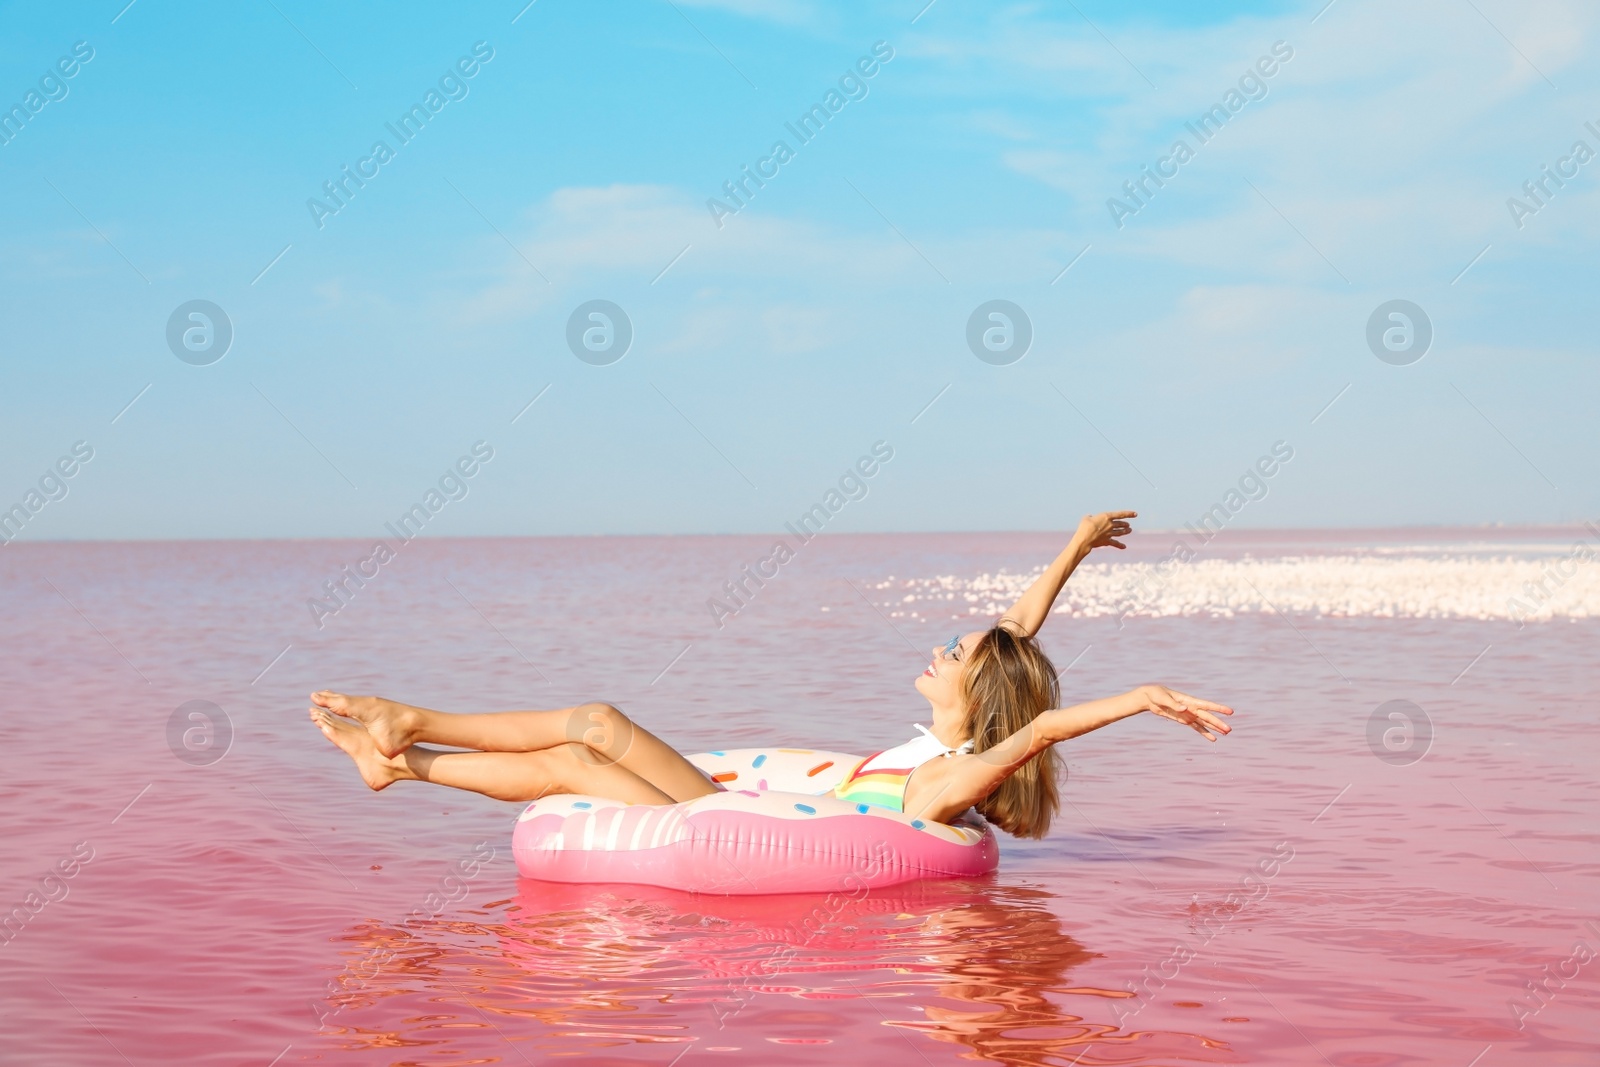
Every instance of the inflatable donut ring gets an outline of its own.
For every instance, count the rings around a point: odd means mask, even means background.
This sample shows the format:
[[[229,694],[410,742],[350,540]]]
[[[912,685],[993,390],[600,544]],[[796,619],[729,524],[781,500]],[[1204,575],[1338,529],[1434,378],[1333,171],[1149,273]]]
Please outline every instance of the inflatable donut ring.
[[[862,757],[807,749],[742,749],[697,754],[687,757],[720,787],[719,792],[675,805],[629,805],[604,798],[565,794],[539,798],[522,811],[513,833],[512,848],[521,877],[569,883],[630,883],[720,895],[848,891],[894,885],[925,877],[972,877],[991,873],[998,865],[999,847],[991,827],[972,811],[950,824],[918,819],[883,808],[841,800],[831,795],[832,788]]]

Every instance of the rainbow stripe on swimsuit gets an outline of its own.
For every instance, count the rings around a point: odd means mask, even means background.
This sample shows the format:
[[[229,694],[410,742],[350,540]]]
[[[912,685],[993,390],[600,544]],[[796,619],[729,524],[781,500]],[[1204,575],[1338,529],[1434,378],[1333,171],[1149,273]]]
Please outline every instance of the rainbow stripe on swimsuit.
[[[916,766],[890,768],[870,766],[883,752],[860,761],[834,789],[834,795],[843,800],[881,807],[894,811],[903,811],[905,789]]]
[[[874,754],[859,762],[834,788],[833,795],[843,800],[876,806],[899,812],[904,811],[904,794],[911,775],[923,764],[935,758],[970,752],[973,744],[970,740],[957,749],[948,748],[926,728],[917,723],[916,727],[923,735],[899,746]]]

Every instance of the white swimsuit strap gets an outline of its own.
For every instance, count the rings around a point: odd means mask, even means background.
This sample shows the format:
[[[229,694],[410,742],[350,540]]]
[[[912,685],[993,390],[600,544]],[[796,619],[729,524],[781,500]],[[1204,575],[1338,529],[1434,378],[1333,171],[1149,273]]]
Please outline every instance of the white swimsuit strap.
[[[972,751],[972,742],[966,742],[960,748],[950,749],[926,728],[918,724],[914,724],[921,734],[902,744],[878,753],[862,763],[858,773],[865,773],[884,768],[916,767],[935,758],[952,756]]]
[[[967,754],[972,752],[974,744],[972,738],[965,742],[959,747],[953,749],[946,745],[933,734],[930,729],[920,724],[913,724],[923,735],[940,746],[945,757],[958,754]]]

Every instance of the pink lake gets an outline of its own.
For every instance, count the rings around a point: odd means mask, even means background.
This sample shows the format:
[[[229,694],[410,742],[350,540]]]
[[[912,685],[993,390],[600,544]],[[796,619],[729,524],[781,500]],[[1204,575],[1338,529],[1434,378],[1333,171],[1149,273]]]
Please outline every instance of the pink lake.
[[[919,882],[838,904],[815,926],[816,897],[710,898],[635,887],[519,883],[508,848],[517,806],[408,783],[374,795],[305,719],[306,693],[325,686],[466,712],[610,700],[684,751],[778,743],[868,753],[906,739],[927,708],[910,686],[933,646],[983,617],[998,572],[1023,573],[1051,559],[1056,535],[827,535],[808,545],[719,630],[705,603],[771,544],[759,537],[425,540],[413,543],[318,630],[305,602],[369,547],[356,541],[13,544],[0,551],[4,774],[0,779],[1,1061],[22,1064],[679,1064],[1072,1064],[1592,1065],[1600,1062],[1600,752],[1597,563],[1578,564],[1551,617],[1519,627],[1498,608],[1583,530],[1469,530],[1230,533],[1131,611],[1110,611],[1130,570],[1083,574],[1091,598],[1052,618],[1042,633],[1070,701],[1157,680],[1237,707],[1234,733],[1213,746],[1173,723],[1141,717],[1064,745],[1070,775],[1057,828],[1044,842],[1003,838],[1000,871],[981,882]],[[1172,539],[1152,532],[1112,565],[1155,560]],[[221,709],[208,726],[178,710],[193,700]],[[492,855],[461,887],[459,861]]]

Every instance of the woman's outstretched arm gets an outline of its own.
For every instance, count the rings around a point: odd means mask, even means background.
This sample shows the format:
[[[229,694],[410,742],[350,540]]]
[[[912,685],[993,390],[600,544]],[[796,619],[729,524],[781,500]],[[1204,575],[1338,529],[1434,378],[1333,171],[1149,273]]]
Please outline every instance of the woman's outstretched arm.
[[[1009,623],[1028,636],[1035,636],[1043,624],[1062,588],[1079,563],[1096,547],[1111,546],[1122,549],[1126,546],[1117,539],[1132,532],[1127,520],[1137,516],[1135,511],[1117,511],[1084,516],[1070,542],[1044,572],[1000,619],[1000,623]]]
[[[1122,694],[1043,713],[996,746],[985,751],[953,758],[929,800],[919,804],[918,816],[946,822],[990,794],[1006,778],[1045,748],[1146,711],[1189,726],[1211,742],[1232,729],[1220,716],[1231,716],[1231,707],[1194,697],[1158,684],[1147,684]]]

